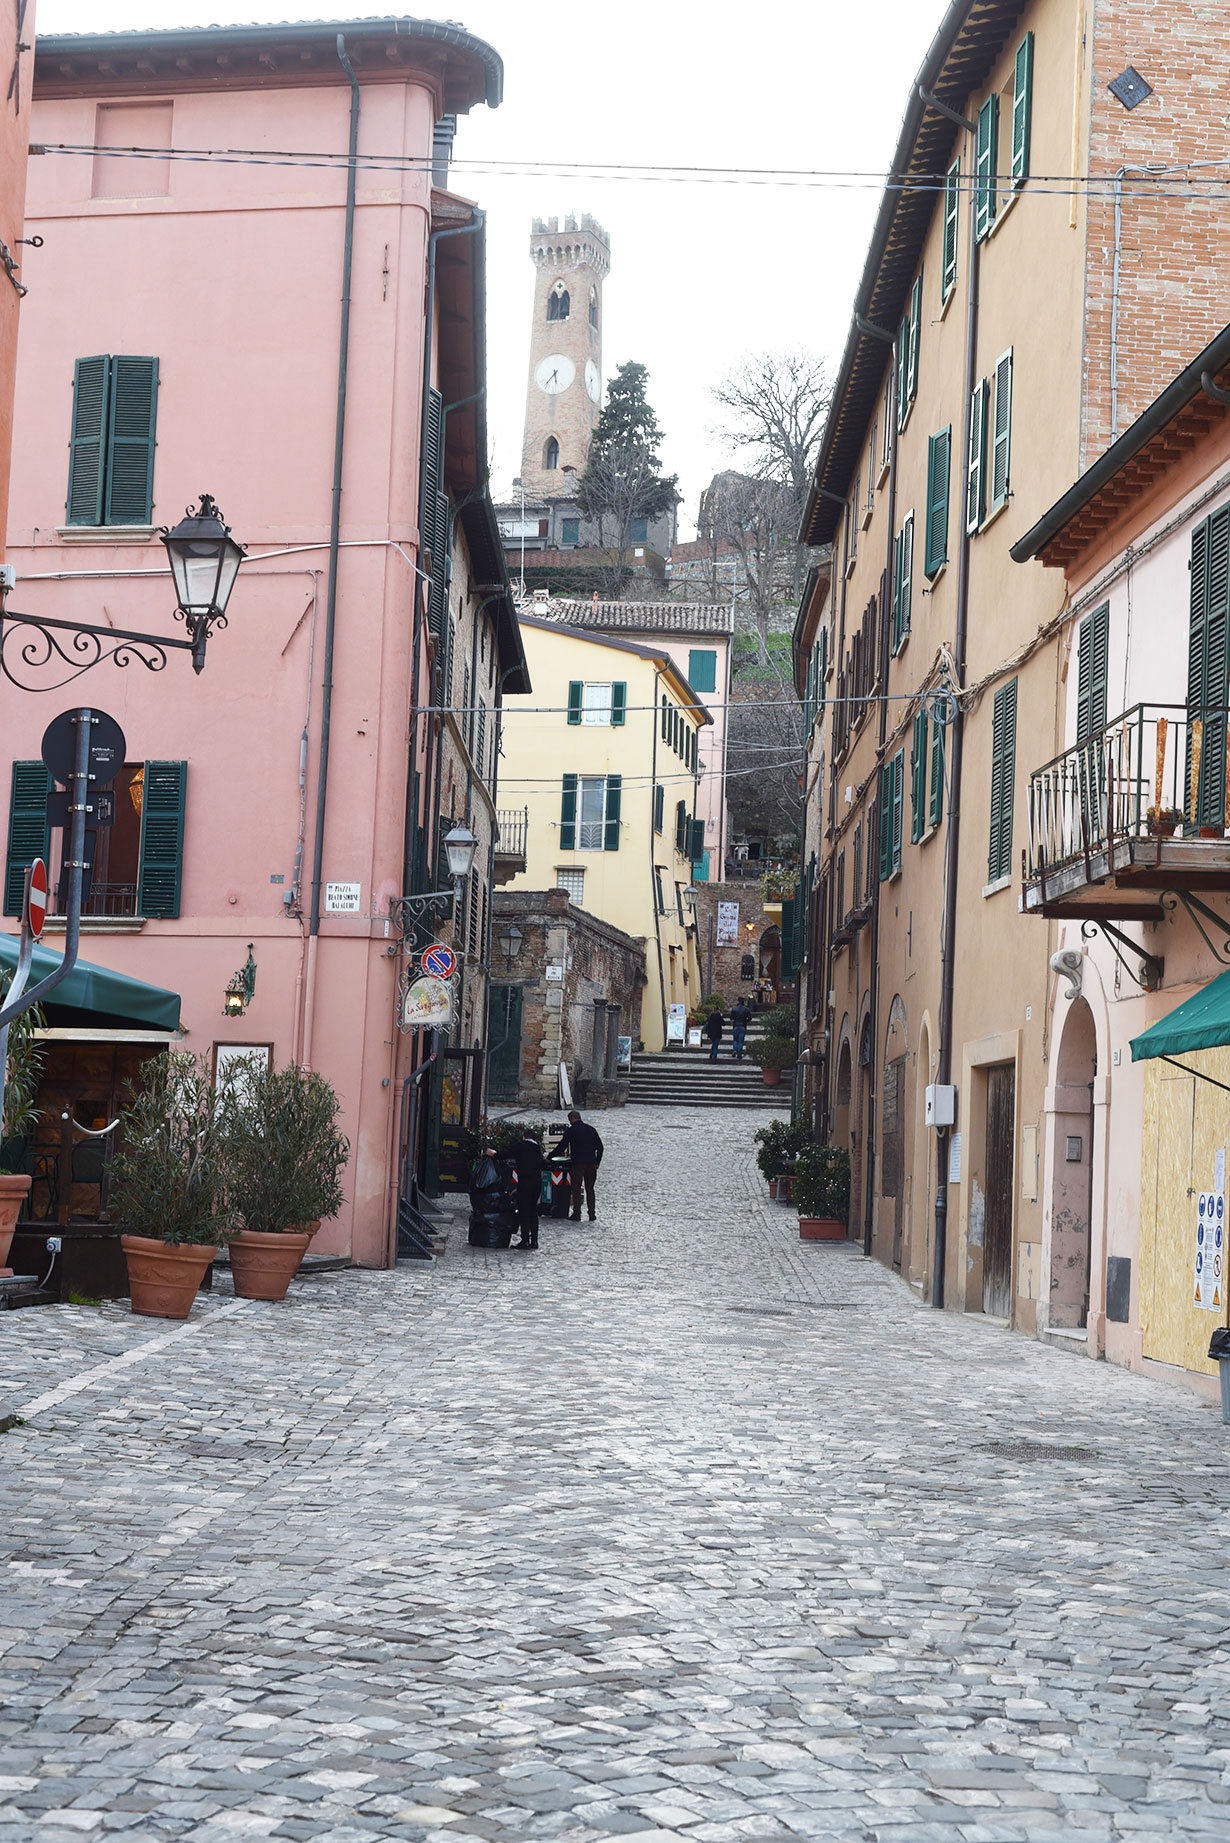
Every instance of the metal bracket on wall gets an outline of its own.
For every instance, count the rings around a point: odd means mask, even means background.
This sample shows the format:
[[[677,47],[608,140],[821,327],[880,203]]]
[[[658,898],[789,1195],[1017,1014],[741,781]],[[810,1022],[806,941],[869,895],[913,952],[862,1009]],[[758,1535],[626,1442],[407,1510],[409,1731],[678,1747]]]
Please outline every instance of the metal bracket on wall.
[[[1185,891],[1163,891],[1159,899],[1164,910],[1173,916],[1180,902],[1191,920],[1215,958],[1225,964],[1230,964],[1230,923],[1198,898]],[[1220,944],[1213,941],[1199,916],[1204,917],[1225,937]]]
[[[1100,929],[1106,937],[1113,953],[1130,977],[1143,991],[1155,991],[1161,986],[1164,969],[1164,959],[1150,953],[1115,926],[1102,918],[1096,922],[1088,921],[1081,925],[1081,939],[1092,940]],[[1120,948],[1125,948],[1139,959],[1140,967],[1137,971],[1124,956]]]

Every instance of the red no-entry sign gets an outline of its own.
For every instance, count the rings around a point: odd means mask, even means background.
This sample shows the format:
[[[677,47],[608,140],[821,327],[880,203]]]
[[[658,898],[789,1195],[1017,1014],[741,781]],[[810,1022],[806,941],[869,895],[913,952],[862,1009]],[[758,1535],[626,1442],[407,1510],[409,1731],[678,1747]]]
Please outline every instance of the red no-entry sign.
[[[46,917],[48,890],[46,864],[38,857],[31,866],[27,906],[30,930],[35,940],[40,939]]]

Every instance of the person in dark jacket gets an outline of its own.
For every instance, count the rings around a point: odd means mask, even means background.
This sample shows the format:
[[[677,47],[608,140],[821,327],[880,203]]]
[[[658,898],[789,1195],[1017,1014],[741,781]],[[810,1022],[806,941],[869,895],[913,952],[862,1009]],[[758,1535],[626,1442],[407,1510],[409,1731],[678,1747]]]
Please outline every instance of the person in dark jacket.
[[[734,1060],[743,1060],[746,1031],[752,1019],[751,1007],[741,997],[732,1008],[730,1019],[732,1028],[732,1055]]]
[[[574,1110],[569,1113],[569,1125],[556,1149],[557,1155],[566,1154],[568,1158],[571,1183],[571,1221],[580,1222],[583,1189],[590,1223],[596,1220],[595,1187],[596,1176],[604,1151],[603,1142],[596,1129],[583,1121],[579,1112]]]
[[[544,1161],[540,1145],[535,1135],[527,1132],[515,1145],[512,1156],[517,1175],[517,1183],[515,1196],[520,1240],[512,1245],[521,1249],[538,1250],[539,1209]]]
[[[704,1032],[710,1043],[709,1061],[716,1064],[721,1039],[724,1027],[724,1017],[720,1006],[708,1014],[704,1026]]]

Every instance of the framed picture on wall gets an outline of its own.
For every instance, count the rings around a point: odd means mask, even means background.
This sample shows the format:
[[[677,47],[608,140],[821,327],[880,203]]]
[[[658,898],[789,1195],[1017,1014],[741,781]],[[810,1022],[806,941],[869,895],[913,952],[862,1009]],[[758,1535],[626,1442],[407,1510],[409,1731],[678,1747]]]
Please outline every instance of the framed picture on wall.
[[[272,1067],[273,1057],[273,1047],[271,1043],[253,1043],[215,1042],[213,1046],[213,1082],[215,1089],[220,1090],[226,1087],[240,1067],[250,1065],[266,1068]]]

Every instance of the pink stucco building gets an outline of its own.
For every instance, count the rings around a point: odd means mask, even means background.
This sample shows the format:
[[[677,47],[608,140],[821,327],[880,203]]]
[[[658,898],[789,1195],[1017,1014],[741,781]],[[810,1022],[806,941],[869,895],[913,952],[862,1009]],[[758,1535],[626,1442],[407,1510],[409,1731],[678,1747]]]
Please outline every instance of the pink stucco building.
[[[482,213],[444,190],[455,116],[501,99],[500,58],[461,27],[406,18],[41,38],[36,52],[28,233],[43,236],[21,325],[8,553],[18,575],[10,606],[39,616],[174,633],[174,600],[158,531],[207,489],[249,553],[201,677],[176,653],[162,671],[103,663],[74,683],[62,658],[17,673],[46,696],[0,684],[10,887],[38,842],[40,735],[58,711],[90,702],[118,719],[128,742],[112,830],[100,836],[82,958],[179,995],[183,1046],[213,1058],[243,1044],[319,1068],[338,1088],[353,1149],[344,1210],[317,1245],[377,1266],[394,1258],[403,1088],[428,1055],[425,1039],[397,1029],[398,988],[408,964],[388,904],[436,881],[443,721],[419,714],[440,701],[452,628],[481,646],[494,731],[502,695],[528,687],[494,519],[485,496]],[[168,1033],[83,1014],[62,1023],[60,1081],[80,1118],[114,1107],[134,1041],[157,1045]],[[489,816],[460,925],[472,947],[463,1043],[482,1027],[484,942],[470,905],[486,917],[497,833]],[[69,1148],[43,1189],[44,1214],[89,1216]],[[223,1017],[223,993],[252,945],[256,992],[242,1018]],[[483,812],[484,772],[462,776],[450,818]],[[248,149],[238,158],[202,157],[206,149]],[[348,199],[350,135],[359,153]],[[465,723],[448,747],[467,751]]]

